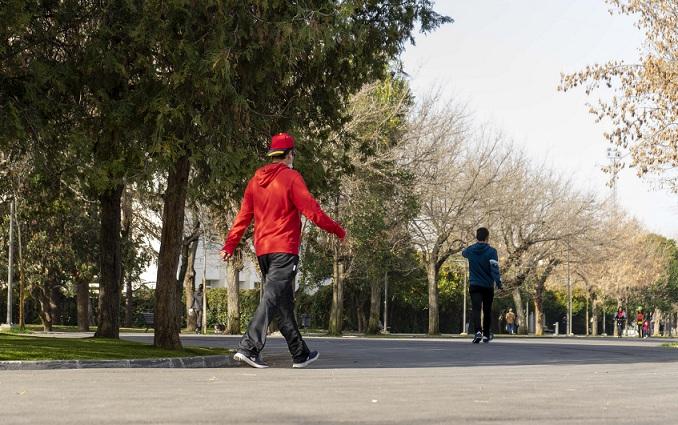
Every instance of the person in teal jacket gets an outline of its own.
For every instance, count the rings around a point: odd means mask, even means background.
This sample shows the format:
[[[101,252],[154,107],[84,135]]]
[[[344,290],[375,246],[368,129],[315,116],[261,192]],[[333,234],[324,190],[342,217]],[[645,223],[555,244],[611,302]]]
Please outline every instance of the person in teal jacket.
[[[463,257],[467,258],[469,263],[469,289],[472,305],[472,321],[475,333],[473,343],[478,343],[482,340],[486,344],[491,338],[492,305],[494,296],[494,286],[502,290],[502,285],[499,267],[497,250],[489,245],[489,232],[487,228],[482,227],[476,230],[476,243],[466,248],[462,252]],[[481,327],[480,311],[483,310],[483,322]]]

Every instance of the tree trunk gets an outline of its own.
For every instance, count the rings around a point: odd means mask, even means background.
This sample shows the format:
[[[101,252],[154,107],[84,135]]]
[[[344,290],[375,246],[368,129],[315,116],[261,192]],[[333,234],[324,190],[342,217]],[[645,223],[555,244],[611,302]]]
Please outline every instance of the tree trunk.
[[[591,296],[591,316],[592,320],[591,325],[591,336],[598,336],[598,306],[599,302],[595,296],[595,292]]]
[[[331,335],[341,335],[343,328],[343,268],[339,261],[339,251],[338,244],[335,240],[333,264],[333,281],[332,286],[333,292],[331,309],[328,333]]]
[[[427,266],[428,296],[428,335],[439,335],[439,311],[438,294],[439,296],[438,287],[438,269],[433,259]]]
[[[33,297],[37,300],[40,306],[39,312],[39,316],[43,325],[43,330],[46,332],[50,332],[53,330],[53,326],[56,322],[60,312],[59,307],[63,301],[59,298],[60,294],[58,286],[51,281],[47,280],[42,285],[36,288],[32,292]]]
[[[198,247],[199,240],[195,239],[188,244],[185,243],[182,254],[182,270],[185,267],[183,274],[183,285],[187,322],[187,332],[195,332],[197,316],[192,310],[192,306],[195,287],[195,259]]]
[[[652,335],[657,337],[660,333],[660,324],[662,320],[663,316],[661,310],[657,309],[656,307],[653,315],[654,323],[654,325],[652,331]]]
[[[544,289],[543,285],[536,285],[535,288],[534,304],[535,322],[535,336],[542,336],[544,331],[543,326],[544,319],[543,318],[543,293]]]
[[[62,318],[63,316],[63,312],[64,298],[60,290],[59,285],[55,283],[51,288],[48,295],[49,298],[50,310],[52,312],[53,324],[63,324]]]
[[[101,209],[100,238],[100,263],[98,321],[98,327],[94,337],[119,338],[119,316],[120,298],[121,258],[120,233],[121,227],[121,198],[123,186],[119,185],[102,193],[99,197]]]
[[[130,245],[132,220],[132,200],[131,196],[125,188],[124,188],[121,199],[121,211],[122,215],[121,226],[121,245],[123,252],[127,252],[131,249]],[[130,279],[126,277],[125,263],[124,260],[121,264],[121,283],[120,288],[125,287],[125,327],[132,327],[133,311],[133,300],[132,283]],[[126,254],[125,258],[130,258]]]
[[[584,335],[589,336],[589,328],[590,324],[589,319],[589,297],[587,293],[586,300],[586,307],[585,322],[585,326],[586,330]]]
[[[367,330],[367,321],[363,307],[362,303],[358,302],[356,308],[356,319],[358,327],[358,333],[365,333]]]
[[[38,313],[43,326],[43,331],[48,332],[53,331],[54,317],[52,309],[52,305],[49,294],[51,293],[48,283],[44,283],[43,286],[35,287],[32,291],[32,297],[38,301],[40,307]]]
[[[528,322],[525,316],[525,311],[523,307],[521,294],[519,288],[514,288],[512,293],[516,311],[516,319],[518,322],[518,334],[526,335],[528,332]]]
[[[89,282],[86,280],[81,280],[76,283],[77,312],[77,317],[78,327],[79,331],[84,332],[89,332]]]
[[[97,321],[96,323],[97,318],[94,311],[93,305],[90,301],[88,304],[88,317],[90,326],[94,325],[98,327]]]
[[[22,236],[21,227],[20,223],[16,222],[17,227],[18,249],[19,282],[19,327],[21,331],[25,331],[25,277],[23,264],[22,245]]]
[[[542,336],[543,334],[544,319],[543,314],[543,296],[545,288],[545,282],[559,263],[556,259],[549,262],[545,269],[538,277],[535,283],[535,289],[534,304],[535,310],[534,314],[535,320],[535,335]],[[529,332],[529,321],[526,327],[526,332]]]
[[[379,324],[381,313],[381,300],[382,288],[381,279],[371,279],[370,290],[370,309],[369,320],[367,326],[366,333],[373,335],[379,333]]]
[[[179,296],[177,284],[177,277],[178,265],[183,233],[186,195],[190,170],[190,161],[188,153],[184,153],[172,166],[169,172],[167,182],[167,188],[164,195],[163,218],[162,222],[161,243],[158,260],[158,270],[155,295],[156,302],[154,320],[155,325],[154,346],[168,349],[178,349],[182,347],[179,335],[180,330],[177,324],[177,303]]]
[[[228,272],[227,283],[227,292],[228,296],[227,303],[227,319],[226,333],[234,335],[240,334],[241,330],[240,317],[239,281],[239,276],[242,269],[241,263],[243,262],[238,259],[231,259],[228,263],[227,268]]]

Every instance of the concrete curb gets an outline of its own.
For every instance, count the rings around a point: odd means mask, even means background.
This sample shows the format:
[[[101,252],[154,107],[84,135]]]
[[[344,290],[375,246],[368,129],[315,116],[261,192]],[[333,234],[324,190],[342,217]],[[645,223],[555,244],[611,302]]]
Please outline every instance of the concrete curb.
[[[0,370],[35,370],[68,369],[111,368],[213,368],[236,367],[240,364],[233,360],[231,355],[213,355],[211,356],[181,357],[175,358],[133,359],[107,360],[56,360],[34,361],[0,361]]]

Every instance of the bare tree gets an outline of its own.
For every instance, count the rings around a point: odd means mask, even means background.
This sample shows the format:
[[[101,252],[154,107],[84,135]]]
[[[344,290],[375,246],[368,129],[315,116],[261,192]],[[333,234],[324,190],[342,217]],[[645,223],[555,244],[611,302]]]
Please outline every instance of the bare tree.
[[[675,1],[655,0],[607,0],[613,11],[637,17],[637,27],[645,33],[645,44],[636,63],[613,61],[600,65],[587,66],[583,71],[562,77],[561,89],[567,90],[577,86],[584,86],[588,95],[602,85],[613,91],[613,96],[590,106],[590,110],[600,120],[608,119],[613,129],[605,134],[609,142],[615,146],[628,151],[631,156],[630,165],[636,167],[637,174],[642,176],[651,173],[658,175],[670,189],[678,193],[678,175],[676,171],[678,164],[678,86],[676,82],[676,58],[678,54],[678,7]]]
[[[408,148],[408,162],[416,165],[415,170],[417,181],[416,193],[421,206],[418,216],[410,222],[410,231],[414,245],[421,255],[427,273],[429,318],[428,323],[428,334],[439,334],[438,289],[439,271],[448,258],[461,250],[479,225],[490,221],[494,207],[489,198],[495,184],[500,180],[500,171],[510,157],[510,150],[503,136],[487,128],[471,129],[464,109],[452,102],[437,109],[435,103],[425,102],[413,120]]]
[[[571,189],[572,184],[544,167],[534,168],[527,160],[518,160],[510,170],[501,187],[504,192],[503,210],[496,223],[497,233],[501,235],[502,245],[500,250],[504,255],[500,258],[504,275],[504,283],[507,289],[512,291],[517,315],[524,323],[528,323],[522,300],[521,289],[530,276],[535,284],[535,301],[536,333],[543,332],[542,301],[544,286],[551,273],[566,260],[567,252],[574,243],[576,238],[586,234],[595,224],[594,217],[597,205],[593,196],[589,194],[583,194]],[[527,326],[520,326],[519,331],[527,333]]]

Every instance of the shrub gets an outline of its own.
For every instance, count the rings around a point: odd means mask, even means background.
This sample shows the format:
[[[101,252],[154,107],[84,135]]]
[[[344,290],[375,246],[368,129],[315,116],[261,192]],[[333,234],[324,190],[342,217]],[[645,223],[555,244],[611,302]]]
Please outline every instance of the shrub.
[[[245,332],[250,321],[254,315],[254,313],[259,304],[259,290],[240,290],[240,322],[241,332]]]
[[[207,323],[210,327],[217,323],[226,324],[228,319],[228,293],[226,288],[215,288],[207,290]],[[244,332],[256,309],[259,303],[259,290],[240,290],[240,317],[241,331]]]

